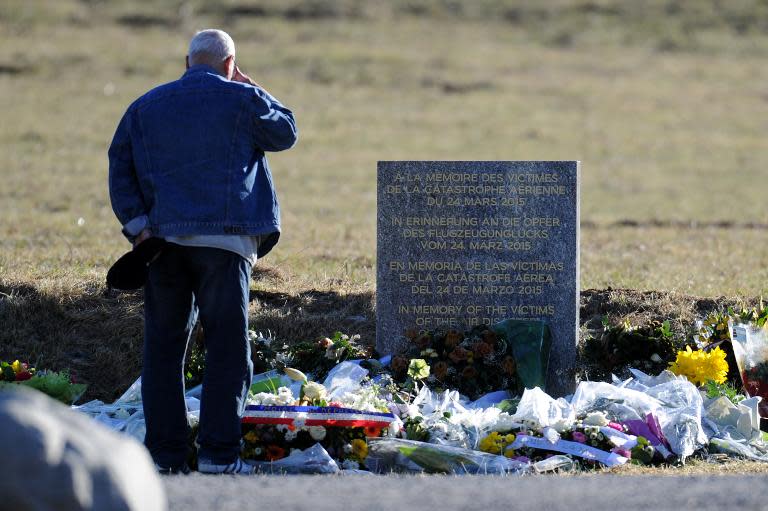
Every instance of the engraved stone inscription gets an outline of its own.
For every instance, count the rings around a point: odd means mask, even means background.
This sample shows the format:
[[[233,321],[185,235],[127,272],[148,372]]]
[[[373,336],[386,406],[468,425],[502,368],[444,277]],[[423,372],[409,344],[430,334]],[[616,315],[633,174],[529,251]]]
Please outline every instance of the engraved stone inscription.
[[[510,318],[543,320],[549,324],[553,338],[548,389],[557,395],[572,391],[578,317],[578,162],[518,162],[378,162],[377,284],[377,349],[383,353],[393,352],[404,343],[406,330],[465,329]]]

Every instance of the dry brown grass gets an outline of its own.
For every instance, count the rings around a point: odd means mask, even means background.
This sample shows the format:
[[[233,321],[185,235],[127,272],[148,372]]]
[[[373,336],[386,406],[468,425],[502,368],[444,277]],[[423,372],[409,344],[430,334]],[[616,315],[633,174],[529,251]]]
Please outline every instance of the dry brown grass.
[[[284,240],[260,267],[253,285],[252,327],[290,342],[344,330],[372,340],[374,326],[375,260],[375,163],[380,159],[582,159],[582,288],[660,289],[659,294],[587,292],[581,320],[591,321],[604,312],[636,318],[672,317],[680,326],[707,308],[690,296],[756,297],[768,288],[768,230],[746,227],[748,223],[768,224],[768,208],[761,185],[768,159],[763,142],[768,105],[762,85],[768,77],[765,5],[749,2],[688,1],[650,0],[637,5],[616,0],[529,2],[511,0],[443,1],[266,0],[257,4],[237,0],[120,2],[8,0],[0,2],[0,107],[5,121],[0,125],[0,358],[25,357],[56,369],[70,367],[92,385],[89,396],[114,397],[138,374],[141,329],[140,294],[107,296],[102,285],[107,267],[128,248],[111,211],[106,190],[106,149],[120,115],[131,101],[151,87],[179,76],[188,37],[198,28],[221,25],[235,35],[241,65],[296,111],[301,134],[298,147],[271,159],[283,208]],[[736,223],[689,230],[684,224],[698,221]],[[618,222],[628,219],[643,224],[635,228]]]

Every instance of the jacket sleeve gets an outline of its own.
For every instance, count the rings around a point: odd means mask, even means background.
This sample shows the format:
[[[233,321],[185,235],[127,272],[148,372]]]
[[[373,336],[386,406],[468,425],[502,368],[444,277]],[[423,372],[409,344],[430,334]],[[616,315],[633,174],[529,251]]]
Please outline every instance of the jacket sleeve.
[[[290,148],[296,143],[298,134],[293,113],[276,99],[263,89],[255,86],[255,94],[253,99],[255,107],[255,144],[264,151],[282,151]]]
[[[130,126],[132,115],[130,108],[121,120],[114,136],[108,152],[109,162],[109,190],[112,208],[119,221],[123,226],[123,233],[130,241],[148,224],[147,209],[137,176],[133,158],[130,134]]]

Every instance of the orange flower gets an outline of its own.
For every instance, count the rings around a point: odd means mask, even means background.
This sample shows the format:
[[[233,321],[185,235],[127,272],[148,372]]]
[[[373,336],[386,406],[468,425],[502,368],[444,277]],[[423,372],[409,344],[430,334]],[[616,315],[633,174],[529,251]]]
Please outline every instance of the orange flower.
[[[423,349],[428,348],[431,342],[431,338],[430,335],[425,333],[418,336],[414,341],[414,343],[421,349]]]
[[[473,345],[473,350],[478,356],[483,357],[487,357],[493,354],[494,352],[493,346],[485,342],[481,342]]]
[[[447,350],[452,350],[461,342],[462,338],[461,334],[455,330],[451,330],[446,333],[444,344]]]
[[[489,344],[492,346],[495,344],[498,339],[498,337],[496,333],[491,330],[485,330],[482,335],[483,339],[484,342]]]
[[[516,363],[513,357],[509,356],[504,358],[501,364],[502,369],[506,375],[511,376],[516,373]]]
[[[454,349],[449,355],[449,357],[454,363],[458,363],[467,359],[470,353],[465,349],[459,346]]]
[[[462,372],[462,378],[469,380],[470,379],[474,379],[477,375],[477,370],[472,366],[466,366]]]
[[[402,373],[406,371],[408,367],[410,361],[406,358],[401,356],[397,356],[392,358],[391,365],[392,371],[397,374],[398,373]]]
[[[378,427],[370,426],[369,426],[362,428],[364,429],[364,433],[366,437],[377,437],[381,436],[382,430],[382,428]]]
[[[432,367],[432,371],[435,377],[439,380],[443,380],[447,375],[448,369],[449,367],[447,363],[443,361],[439,361]]]
[[[276,461],[285,457],[285,450],[278,446],[274,445],[269,445],[266,449],[266,453],[265,455],[267,460],[272,461]]]

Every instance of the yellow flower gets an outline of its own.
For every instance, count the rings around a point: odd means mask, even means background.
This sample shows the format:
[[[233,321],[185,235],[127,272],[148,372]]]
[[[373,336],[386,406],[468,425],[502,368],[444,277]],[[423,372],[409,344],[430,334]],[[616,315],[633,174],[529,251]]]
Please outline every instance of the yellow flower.
[[[251,443],[256,443],[259,441],[259,437],[255,429],[250,431],[243,437],[246,442]]]
[[[725,359],[726,354],[722,349],[718,347],[708,352],[700,350],[693,351],[688,345],[685,351],[679,351],[676,360],[670,364],[669,368],[675,374],[684,376],[690,381],[695,384],[702,385],[711,380],[717,383],[723,383],[727,380],[728,365]]]
[[[506,447],[514,442],[515,438],[514,434],[501,435],[500,433],[494,431],[482,439],[479,444],[479,450],[493,454],[501,454]]]
[[[479,449],[484,452],[487,452],[493,454],[500,454],[501,450],[501,440],[500,436],[498,432],[492,432],[481,440],[479,444]]]
[[[366,441],[362,439],[355,439],[351,441],[352,449],[352,453],[354,457],[361,461],[363,461],[367,457],[368,453],[368,447]]]
[[[17,374],[23,370],[22,365],[19,360],[15,360],[11,365],[12,370]]]

